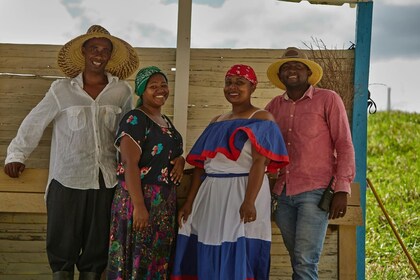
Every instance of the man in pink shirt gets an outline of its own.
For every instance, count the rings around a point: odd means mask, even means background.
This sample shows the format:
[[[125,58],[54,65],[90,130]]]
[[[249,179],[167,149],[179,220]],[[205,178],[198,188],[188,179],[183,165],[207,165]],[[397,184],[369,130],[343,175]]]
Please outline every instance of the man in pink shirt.
[[[273,114],[282,132],[291,163],[281,170],[273,189],[273,196],[277,206],[274,213],[275,220],[281,231],[285,245],[289,253],[293,270],[293,279],[318,279],[318,263],[321,254],[329,219],[345,217],[347,205],[347,197],[350,193],[350,184],[353,180],[355,175],[355,159],[349,124],[345,108],[341,98],[335,91],[314,87],[322,78],[323,70],[319,64],[307,58],[306,54],[299,49],[291,47],[287,48],[282,58],[269,66],[267,73],[269,80],[277,87],[286,91],[268,103],[265,109]],[[318,205],[330,181],[332,181],[333,197],[328,211],[322,210]]]

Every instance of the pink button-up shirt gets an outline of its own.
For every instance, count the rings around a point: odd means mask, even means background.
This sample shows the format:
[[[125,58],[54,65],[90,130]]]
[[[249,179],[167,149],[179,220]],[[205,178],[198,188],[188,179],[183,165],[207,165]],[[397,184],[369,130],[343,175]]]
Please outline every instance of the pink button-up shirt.
[[[290,163],[280,171],[279,176],[273,189],[274,193],[280,195],[286,185],[286,195],[296,195],[304,192],[326,187],[332,176],[335,176],[334,192],[341,191],[350,193],[350,183],[354,180],[355,172],[355,158],[349,123],[344,105],[339,95],[333,91],[310,86],[301,99],[294,101],[288,97],[287,92],[275,98],[267,104],[266,109],[273,114],[281,130],[288,152]]]

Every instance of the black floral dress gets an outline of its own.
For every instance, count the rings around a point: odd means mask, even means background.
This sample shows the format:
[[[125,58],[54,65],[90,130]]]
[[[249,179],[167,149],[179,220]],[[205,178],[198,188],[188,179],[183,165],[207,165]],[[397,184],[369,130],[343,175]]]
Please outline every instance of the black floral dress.
[[[149,224],[147,228],[140,231],[132,231],[132,222],[133,206],[124,179],[124,168],[120,161],[117,170],[118,181],[112,206],[109,256],[107,272],[107,279],[169,279],[170,261],[176,235],[175,223],[176,207],[176,185],[170,180],[170,173],[172,169],[171,160],[183,154],[182,137],[165,115],[164,117],[169,127],[162,127],[149,118],[141,109],[134,109],[125,115],[120,124],[115,143],[118,149],[122,137],[127,136],[137,143],[142,152],[139,164],[139,172],[145,204],[149,212]]]

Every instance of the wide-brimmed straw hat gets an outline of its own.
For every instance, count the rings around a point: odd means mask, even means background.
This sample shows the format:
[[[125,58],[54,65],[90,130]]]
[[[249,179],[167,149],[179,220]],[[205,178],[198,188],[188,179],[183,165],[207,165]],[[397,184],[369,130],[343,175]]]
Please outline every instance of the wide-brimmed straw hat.
[[[281,59],[273,63],[268,67],[267,72],[267,76],[270,81],[277,87],[286,91],[286,87],[283,83],[278,76],[279,70],[282,65],[287,62],[294,61],[300,62],[306,65],[311,70],[312,74],[308,79],[309,83],[314,86],[320,81],[323,75],[323,70],[321,66],[317,63],[313,61],[308,59],[307,55],[302,51],[297,48],[293,47],[288,47],[282,56]]]
[[[65,75],[72,78],[75,77],[82,72],[85,66],[85,59],[82,53],[82,45],[88,40],[92,38],[107,38],[112,42],[113,48],[110,60],[108,62],[105,70],[113,75],[118,77],[121,79],[126,79],[139,67],[139,59],[137,54],[133,47],[123,40],[111,35],[104,27],[97,25],[92,25],[87,31],[87,33],[79,36],[71,40],[60,49],[57,62],[59,67]]]

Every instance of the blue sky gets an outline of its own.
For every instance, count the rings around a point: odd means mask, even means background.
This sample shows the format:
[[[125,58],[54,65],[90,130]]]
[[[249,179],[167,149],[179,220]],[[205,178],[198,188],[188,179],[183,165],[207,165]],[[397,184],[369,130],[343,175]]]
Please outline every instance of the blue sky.
[[[311,38],[322,39],[329,48],[348,48],[355,39],[356,10],[348,5],[338,6],[312,5],[304,0],[298,4],[272,0],[193,0],[191,42],[193,48],[283,48],[294,46],[305,48],[304,42],[311,42]],[[99,24],[136,47],[176,47],[178,0],[122,0],[118,1],[106,0],[0,0],[0,43],[63,44],[72,38],[85,32],[90,25]],[[380,110],[386,110],[387,87],[391,88],[391,109],[413,112],[420,112],[420,94],[417,84],[417,74],[420,64],[420,0],[374,0],[370,78],[370,83],[378,83],[386,85],[371,85],[369,89]]]

